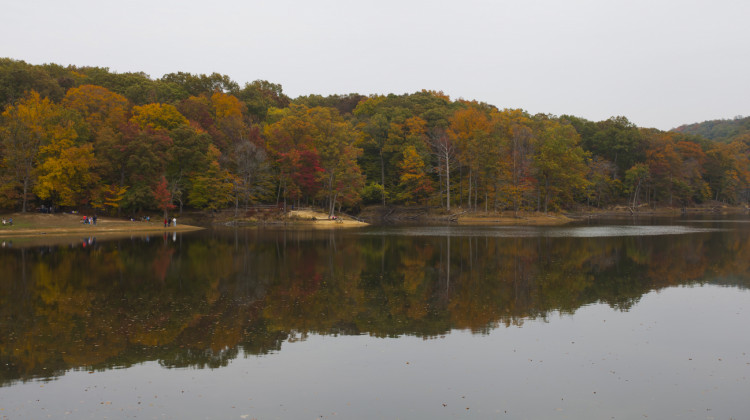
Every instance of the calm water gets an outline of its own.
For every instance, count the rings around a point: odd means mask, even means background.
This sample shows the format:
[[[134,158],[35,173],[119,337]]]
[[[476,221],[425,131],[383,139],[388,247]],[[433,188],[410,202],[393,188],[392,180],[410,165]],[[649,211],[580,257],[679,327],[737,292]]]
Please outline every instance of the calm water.
[[[550,228],[506,227],[396,227],[328,232],[315,231],[231,230],[108,241],[85,237],[63,246],[24,247],[17,241],[0,248],[0,418],[32,418],[393,419],[475,418],[522,419],[632,419],[637,418],[740,419],[750,417],[750,218],[728,219],[628,220]]]

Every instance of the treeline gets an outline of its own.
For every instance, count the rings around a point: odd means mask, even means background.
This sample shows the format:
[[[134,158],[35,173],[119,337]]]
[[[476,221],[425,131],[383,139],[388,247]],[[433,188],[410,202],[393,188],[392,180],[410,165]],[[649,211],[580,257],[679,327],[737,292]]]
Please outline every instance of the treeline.
[[[155,80],[142,73],[114,73],[105,68],[30,64],[10,59],[0,59],[0,207],[25,211],[41,206],[49,208],[91,208],[101,212],[135,214],[146,210],[243,208],[258,203],[324,206],[327,210],[356,209],[363,204],[415,204],[488,211],[509,210],[553,211],[584,205],[602,207],[618,204],[683,206],[713,200],[736,204],[748,201],[750,136],[740,136],[727,143],[716,143],[696,135],[639,128],[621,116],[596,123],[572,116],[531,115],[522,110],[497,108],[477,101],[453,100],[440,92],[423,91],[412,94],[305,96],[291,100],[279,85],[260,80],[241,86],[227,76],[172,73]]]

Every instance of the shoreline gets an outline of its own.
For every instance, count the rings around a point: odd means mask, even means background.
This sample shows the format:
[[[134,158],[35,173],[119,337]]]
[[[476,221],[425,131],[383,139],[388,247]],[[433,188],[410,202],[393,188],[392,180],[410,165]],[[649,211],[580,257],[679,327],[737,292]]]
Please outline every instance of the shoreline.
[[[551,213],[547,214],[528,212],[473,213],[465,212],[454,214],[439,214],[423,208],[407,208],[387,209],[388,213],[383,218],[382,209],[376,209],[368,214],[370,220],[378,220],[382,223],[369,223],[346,216],[336,220],[329,220],[326,214],[315,211],[290,211],[286,217],[262,221],[241,219],[214,223],[226,226],[245,226],[249,227],[333,229],[363,227],[374,225],[423,224],[430,225],[438,223],[479,226],[483,225],[496,226],[510,225],[547,226],[562,225],[586,219],[602,218],[679,217],[688,214],[748,214],[748,209],[741,207],[721,207],[715,206],[700,208],[675,208],[639,209],[632,211],[626,207],[620,207],[604,210],[596,209],[564,213]],[[166,227],[160,222],[133,221],[109,217],[99,217],[96,225],[85,225],[80,222],[82,215],[65,213],[51,214],[29,213],[14,213],[1,215],[4,219],[13,218],[14,226],[0,225],[0,239],[25,238],[75,237],[88,236],[126,237],[134,235],[188,232],[206,229],[206,227],[184,224]]]
[[[5,239],[35,237],[60,237],[99,236],[139,234],[149,234],[196,231],[205,228],[189,225],[181,225],[164,227],[162,223],[124,220],[110,217],[98,217],[97,225],[85,225],[81,223],[82,215],[66,214],[13,213],[1,216],[5,219],[13,218],[14,225],[0,225],[0,238]]]

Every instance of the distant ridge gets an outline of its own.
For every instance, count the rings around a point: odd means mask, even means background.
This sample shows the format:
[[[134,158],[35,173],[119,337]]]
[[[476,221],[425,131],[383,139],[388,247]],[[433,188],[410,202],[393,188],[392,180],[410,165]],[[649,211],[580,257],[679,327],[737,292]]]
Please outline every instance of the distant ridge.
[[[738,116],[732,119],[726,119],[705,121],[700,123],[689,124],[680,126],[672,130],[676,132],[699,135],[708,139],[719,142],[729,143],[742,136],[746,136],[750,137],[750,117]]]

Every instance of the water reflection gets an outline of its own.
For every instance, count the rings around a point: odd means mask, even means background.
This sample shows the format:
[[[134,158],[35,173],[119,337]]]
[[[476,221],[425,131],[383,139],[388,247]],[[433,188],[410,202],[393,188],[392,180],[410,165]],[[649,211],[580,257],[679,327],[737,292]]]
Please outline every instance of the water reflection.
[[[678,235],[713,232],[724,230],[716,228],[703,228],[680,225],[651,225],[647,226],[639,225],[632,226],[624,225],[604,226],[548,227],[522,226],[491,226],[487,227],[441,226],[404,228],[400,227],[389,228],[382,231],[360,233],[364,235],[373,235],[378,236],[383,234],[401,236],[458,236],[515,238],[524,237],[578,237],[583,238],[629,236],[651,236]]]
[[[285,341],[303,340],[308,334],[436,337],[457,329],[483,334],[501,326],[520,325],[530,319],[545,319],[553,313],[570,313],[595,302],[604,302],[622,311],[628,310],[647,292],[677,285],[710,283],[748,289],[750,252],[745,231],[687,226],[638,226],[604,227],[593,226],[574,228],[439,228],[373,229],[363,232],[275,231],[244,230],[214,231],[185,235],[144,236],[108,241],[86,238],[66,246],[0,249],[0,383],[4,385],[33,378],[52,378],[72,369],[108,369],[155,360],[165,367],[221,367],[241,354],[263,354],[278,350]],[[536,235],[522,234],[531,231],[544,232]]]

